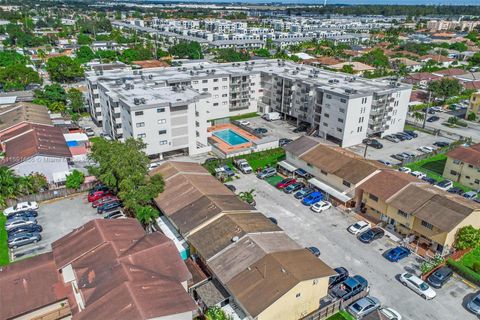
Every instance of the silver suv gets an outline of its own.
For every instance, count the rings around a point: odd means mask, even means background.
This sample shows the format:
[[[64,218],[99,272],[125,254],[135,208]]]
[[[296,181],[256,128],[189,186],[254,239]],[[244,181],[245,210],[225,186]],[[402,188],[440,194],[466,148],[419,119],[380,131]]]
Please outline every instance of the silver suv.
[[[37,220],[33,217],[26,217],[22,216],[24,217],[19,217],[12,219],[7,220],[6,224],[5,225],[6,230],[8,231],[11,229],[19,227],[28,225],[37,224]]]
[[[276,175],[277,171],[275,168],[267,168],[261,171],[261,172],[257,174],[257,178],[262,179],[264,179]]]
[[[41,235],[38,233],[31,233],[25,232],[23,233],[19,233],[15,234],[8,238],[8,244],[9,248],[15,248],[32,243],[35,243],[41,240]]]

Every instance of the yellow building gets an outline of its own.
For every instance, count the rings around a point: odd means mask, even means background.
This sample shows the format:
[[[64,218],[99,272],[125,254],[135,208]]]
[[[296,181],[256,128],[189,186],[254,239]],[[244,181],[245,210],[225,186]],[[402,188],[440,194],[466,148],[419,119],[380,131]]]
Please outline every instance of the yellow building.
[[[470,113],[473,113],[478,117],[476,118],[480,117],[479,111],[480,107],[480,91],[477,92],[472,94],[469,105],[468,110],[465,116],[467,120],[467,118]]]
[[[393,229],[408,240],[439,254],[447,254],[453,246],[457,231],[464,226],[470,225],[480,228],[480,204],[457,195],[448,193],[421,181],[405,173],[386,170],[375,175],[357,188],[357,196],[367,214],[384,222],[387,228]]]
[[[443,174],[445,178],[469,187],[473,189],[480,189],[480,144],[476,144],[469,147],[458,147],[447,153],[447,159]]]

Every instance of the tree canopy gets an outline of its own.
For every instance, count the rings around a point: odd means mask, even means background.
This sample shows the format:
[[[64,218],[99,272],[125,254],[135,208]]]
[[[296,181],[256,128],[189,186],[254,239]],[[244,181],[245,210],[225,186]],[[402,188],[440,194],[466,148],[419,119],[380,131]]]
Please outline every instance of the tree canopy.
[[[34,83],[41,84],[42,80],[37,72],[31,68],[26,66],[22,64],[14,64],[0,69],[0,84],[4,91],[20,90],[24,90],[27,86]]]
[[[238,51],[232,48],[227,48],[229,49],[218,49],[216,52],[216,60],[220,62],[233,62],[248,61],[250,58],[248,52],[244,51]]]
[[[470,248],[474,248],[480,245],[480,229],[476,229],[472,226],[470,225],[462,228],[457,232],[456,237],[455,247],[461,250]]]
[[[48,184],[46,178],[42,175],[36,173],[26,176],[19,176],[15,174],[13,170],[9,168],[4,166],[0,166],[0,207],[6,207],[6,199],[13,199],[18,196],[32,194],[39,192],[41,189],[46,188]]]
[[[23,65],[27,64],[28,60],[26,56],[20,54],[15,51],[11,50],[6,50],[4,51],[0,51],[0,67],[6,67],[8,66],[21,64]]]
[[[85,179],[85,177],[83,173],[75,169],[71,173],[67,175],[66,180],[66,187],[72,189],[78,190],[84,181]]]
[[[201,47],[199,43],[197,42],[191,41],[193,42],[188,42],[184,41],[177,44],[173,46],[169,49],[170,54],[179,58],[196,59],[202,59],[203,55]]]
[[[360,57],[355,59],[356,60],[369,65],[373,66],[377,68],[385,68],[389,67],[389,60],[388,58],[381,49],[377,48],[365,54]]]
[[[450,97],[455,96],[461,93],[463,87],[457,79],[443,78],[440,80],[430,82],[428,86],[428,90],[432,92],[435,96],[443,98],[444,100]]]
[[[59,57],[50,58],[47,62],[46,69],[49,74],[52,81],[61,82],[72,82],[77,79],[83,77],[84,71],[79,62],[67,56],[61,56]]]
[[[147,48],[141,47],[137,47],[135,48],[130,48],[125,50],[120,54],[119,59],[121,61],[125,63],[130,64],[134,61],[149,60],[153,58],[153,56],[151,50]]]
[[[81,46],[76,52],[76,57],[77,61],[83,64],[84,63],[90,62],[91,60],[95,59],[95,55],[93,51],[91,50],[89,46]]]

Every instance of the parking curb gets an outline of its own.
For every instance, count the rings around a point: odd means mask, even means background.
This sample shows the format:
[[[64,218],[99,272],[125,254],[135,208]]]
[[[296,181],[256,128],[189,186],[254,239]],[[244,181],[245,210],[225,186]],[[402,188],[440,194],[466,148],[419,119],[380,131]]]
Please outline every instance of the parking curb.
[[[80,195],[85,194],[88,192],[86,191],[84,192],[82,192],[73,194],[63,197],[55,198],[39,202],[39,204],[47,204],[54,203],[54,202],[66,199],[68,199],[79,196]]]

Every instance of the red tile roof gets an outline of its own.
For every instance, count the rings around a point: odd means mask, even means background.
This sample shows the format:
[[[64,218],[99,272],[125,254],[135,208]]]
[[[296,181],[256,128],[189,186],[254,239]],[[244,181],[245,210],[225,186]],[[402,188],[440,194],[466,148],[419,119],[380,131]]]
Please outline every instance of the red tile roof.
[[[452,158],[456,160],[459,160],[477,167],[480,167],[480,144],[476,144],[469,147],[458,147],[452,150],[447,153],[447,156]]]
[[[458,68],[449,68],[451,69],[447,69],[436,71],[434,73],[435,75],[454,76],[463,75],[468,73],[468,71]]]

